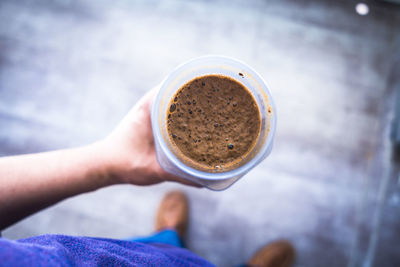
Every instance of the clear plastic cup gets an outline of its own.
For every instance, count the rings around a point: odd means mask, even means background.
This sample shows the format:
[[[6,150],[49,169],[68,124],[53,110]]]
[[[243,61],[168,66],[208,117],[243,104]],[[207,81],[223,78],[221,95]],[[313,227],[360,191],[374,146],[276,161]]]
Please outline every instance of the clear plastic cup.
[[[237,60],[231,58],[220,56],[207,56],[198,58],[192,60],[179,66],[162,81],[158,92],[152,104],[151,111],[151,118],[157,157],[158,161],[162,168],[168,172],[201,185],[212,190],[224,190],[230,186],[253,168],[269,155],[272,149],[276,125],[276,110],[270,93],[262,77],[255,71],[245,64]],[[202,171],[189,166],[185,164],[178,158],[167,132],[167,112],[171,99],[182,85],[195,78],[209,74],[218,74],[227,76],[241,83],[249,90],[256,101],[261,114],[261,130],[256,143],[253,148],[244,159],[245,163],[234,169],[225,171],[213,172]]]

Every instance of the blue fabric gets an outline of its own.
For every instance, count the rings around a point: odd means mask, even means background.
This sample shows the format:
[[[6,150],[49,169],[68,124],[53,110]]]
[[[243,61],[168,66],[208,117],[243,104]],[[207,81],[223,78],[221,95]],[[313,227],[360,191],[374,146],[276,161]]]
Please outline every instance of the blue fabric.
[[[14,241],[0,238],[0,265],[5,266],[213,266],[212,264],[190,252],[189,250],[172,246],[165,244],[150,244],[128,241],[102,238],[82,237],[78,237],[59,235],[45,235]]]
[[[183,242],[175,230],[170,229],[166,229],[147,237],[137,238],[128,239],[128,241],[134,241],[148,244],[159,243],[171,245],[177,247],[183,248],[184,246]]]

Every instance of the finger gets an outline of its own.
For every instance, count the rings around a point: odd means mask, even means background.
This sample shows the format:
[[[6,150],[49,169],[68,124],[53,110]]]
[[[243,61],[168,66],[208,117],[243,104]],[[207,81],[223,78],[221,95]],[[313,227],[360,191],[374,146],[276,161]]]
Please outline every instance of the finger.
[[[156,91],[154,90],[150,90],[152,91],[148,91],[138,102],[131,111],[132,112],[137,112],[137,111],[142,109],[145,110],[149,110],[152,102],[156,94]]]
[[[130,117],[135,116],[133,115],[137,113],[141,111],[139,110],[143,110],[147,111],[151,109],[150,108],[151,104],[157,93],[159,87],[156,86],[145,94],[145,96],[144,94],[129,112],[128,112],[127,116]]]
[[[149,91],[140,99],[139,103],[147,105],[150,105],[158,92],[160,87],[160,85],[158,85],[154,87]]]
[[[153,99],[156,95],[158,91],[158,90],[155,89],[157,88],[153,88],[144,95],[139,102],[142,103],[149,104],[151,103]]]
[[[172,175],[168,175],[165,180],[170,181],[172,181],[187,185],[199,188],[203,188],[204,186],[201,185],[192,181],[179,177]]]

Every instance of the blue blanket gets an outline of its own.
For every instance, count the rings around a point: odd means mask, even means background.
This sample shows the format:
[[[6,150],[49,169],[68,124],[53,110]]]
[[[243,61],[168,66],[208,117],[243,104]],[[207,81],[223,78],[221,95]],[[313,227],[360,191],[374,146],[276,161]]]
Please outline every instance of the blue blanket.
[[[180,248],[164,244],[148,244],[136,242],[111,239],[86,237],[77,237],[61,235],[44,235],[35,237],[13,241],[2,238],[0,238],[0,265],[3,266],[213,266],[213,265],[184,248]]]

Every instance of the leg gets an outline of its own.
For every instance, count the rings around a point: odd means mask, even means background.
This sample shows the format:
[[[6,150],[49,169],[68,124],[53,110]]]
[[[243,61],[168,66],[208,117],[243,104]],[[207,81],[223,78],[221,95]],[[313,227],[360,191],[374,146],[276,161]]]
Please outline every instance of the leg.
[[[184,247],[183,240],[186,234],[187,225],[188,221],[188,212],[189,208],[187,196],[183,192],[179,191],[173,191],[166,194],[161,203],[158,210],[156,218],[155,229],[156,233],[150,237],[127,239],[133,241],[145,243],[162,243],[171,245],[179,247]]]
[[[128,241],[133,241],[137,242],[150,244],[153,243],[161,243],[183,248],[184,246],[183,241],[178,235],[176,231],[172,229],[166,229],[147,237],[138,238],[128,239]]]

